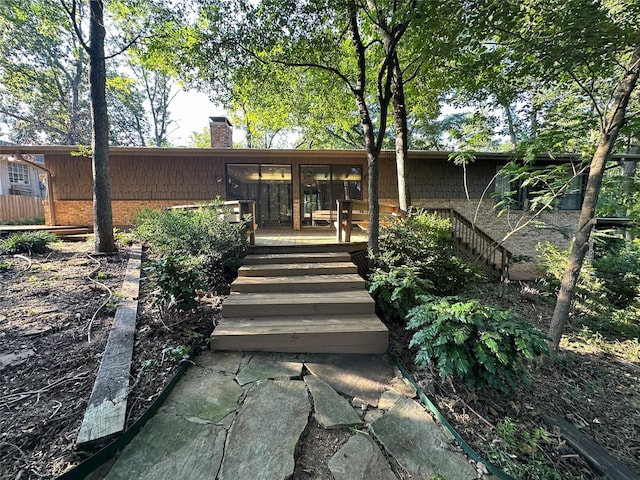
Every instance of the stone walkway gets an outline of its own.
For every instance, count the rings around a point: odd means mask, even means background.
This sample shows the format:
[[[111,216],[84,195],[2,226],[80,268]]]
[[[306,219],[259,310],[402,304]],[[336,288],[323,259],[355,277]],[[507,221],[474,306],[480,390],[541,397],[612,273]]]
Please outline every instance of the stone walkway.
[[[482,478],[475,466],[458,449],[450,436],[415,399],[415,390],[390,363],[385,355],[275,354],[207,352],[198,358],[177,385],[165,403],[115,461],[91,475],[90,479],[157,479],[282,480],[293,478],[296,447],[312,415],[324,429],[346,429],[352,436],[330,459],[324,459],[335,480],[429,479],[466,480]]]

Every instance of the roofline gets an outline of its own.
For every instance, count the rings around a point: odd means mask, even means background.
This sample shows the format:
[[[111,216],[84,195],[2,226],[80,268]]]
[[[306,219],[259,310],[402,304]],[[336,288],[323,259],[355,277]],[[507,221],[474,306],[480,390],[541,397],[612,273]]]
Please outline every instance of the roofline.
[[[351,150],[279,149],[235,149],[201,148],[140,147],[109,147],[110,153],[118,155],[172,156],[185,157],[223,157],[227,158],[252,156],[266,158],[282,158],[299,157],[303,155],[311,157],[366,157],[365,149]],[[0,145],[0,154],[11,154],[15,153],[32,154],[68,154],[80,150],[80,146],[24,145]],[[453,151],[415,150],[409,150],[408,155],[413,158],[434,159],[448,158]],[[479,160],[487,160],[508,161],[514,158],[514,152],[476,152],[472,154]],[[580,158],[578,154],[560,154],[556,155],[539,155],[539,160],[562,161]],[[611,158],[640,161],[640,154],[614,154]],[[384,150],[380,153],[382,158],[394,158],[395,150]]]

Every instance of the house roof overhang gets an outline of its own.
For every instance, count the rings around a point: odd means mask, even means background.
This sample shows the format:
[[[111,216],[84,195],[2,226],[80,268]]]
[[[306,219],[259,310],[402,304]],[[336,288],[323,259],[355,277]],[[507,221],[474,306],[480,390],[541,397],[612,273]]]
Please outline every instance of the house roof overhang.
[[[196,148],[138,147],[109,147],[110,155],[143,155],[147,157],[196,157],[223,158],[227,159],[253,157],[257,159],[262,158],[276,158],[280,159],[305,157],[310,158],[367,158],[364,149],[352,150],[266,149],[232,149]],[[0,155],[8,155],[16,153],[31,154],[54,154],[69,155],[82,149],[77,146],[43,146],[21,145],[0,145]],[[514,153],[494,152],[473,152],[476,161],[482,161],[507,162],[515,158]],[[407,153],[412,159],[448,159],[453,152],[448,151],[412,150]],[[581,157],[576,154],[550,154],[537,157],[540,161],[561,163],[577,160]],[[616,154],[611,157],[617,160],[625,160],[640,161],[640,154]],[[395,150],[383,150],[379,156],[384,159],[395,159]]]

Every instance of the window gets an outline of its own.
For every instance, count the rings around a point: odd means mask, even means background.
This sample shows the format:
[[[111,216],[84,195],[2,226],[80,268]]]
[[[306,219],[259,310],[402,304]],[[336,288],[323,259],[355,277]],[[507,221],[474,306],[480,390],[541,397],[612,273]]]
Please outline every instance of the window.
[[[362,200],[362,168],[358,166],[326,165],[300,165],[300,189],[302,197],[302,224],[315,226],[330,225],[336,220],[336,199],[345,199]]]
[[[514,181],[506,172],[505,174],[500,167],[496,176],[494,197],[499,202],[497,208],[501,210],[507,209],[516,210],[522,210],[528,208],[537,195],[537,189],[533,186],[522,187],[522,181]],[[580,210],[583,198],[585,183],[585,176],[581,175],[572,179],[570,183],[563,194],[552,203],[553,208],[560,210]]]
[[[29,169],[27,165],[22,164],[18,163],[8,162],[9,183],[13,184],[30,185],[30,180]]]

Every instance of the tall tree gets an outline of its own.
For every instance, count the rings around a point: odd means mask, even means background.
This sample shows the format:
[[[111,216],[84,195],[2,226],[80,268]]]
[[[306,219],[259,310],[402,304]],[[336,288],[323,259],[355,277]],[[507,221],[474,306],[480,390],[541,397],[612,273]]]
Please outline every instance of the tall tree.
[[[413,8],[414,2],[373,2],[369,5],[351,0],[288,2],[265,0],[254,7],[250,2],[242,3],[238,11],[243,18],[233,17],[239,28],[230,28],[231,34],[226,37],[226,44],[234,44],[239,52],[250,52],[252,58],[260,62],[272,62],[304,72],[312,69],[329,75],[344,85],[350,93],[360,120],[362,140],[368,163],[368,198],[370,206],[369,247],[377,254],[379,230],[378,181],[378,158],[386,136],[391,93],[393,57],[409,23],[403,14],[398,13],[396,21],[382,37],[372,24],[373,9],[384,3],[386,12],[393,11],[392,5],[397,5],[405,13]],[[208,20],[200,21],[202,25],[213,24],[211,18],[220,18],[220,8],[204,10]],[[218,34],[208,38],[204,45],[215,45],[216,54],[224,43]],[[229,54],[218,55],[214,58],[229,58]],[[204,56],[208,62],[215,56],[210,54]]]
[[[86,80],[88,65],[87,55],[74,33],[71,22],[61,9],[56,0],[7,0],[0,3],[0,121],[7,124],[15,142],[23,143],[75,145],[79,143],[88,143],[90,138],[88,99],[88,88]]]
[[[599,143],[590,163],[589,175],[577,229],[572,245],[567,267],[563,275],[559,292],[550,327],[549,333],[553,348],[557,349],[569,314],[582,264],[589,247],[589,241],[606,163],[615,146],[616,141],[624,122],[627,108],[630,98],[637,84],[640,73],[640,36],[638,36],[631,58],[624,67],[623,73],[613,95],[613,101],[608,114],[601,126]]]
[[[589,101],[590,108],[578,113],[592,120],[591,130],[596,133],[597,143],[590,153],[589,174],[585,195],[577,228],[573,241],[567,268],[563,276],[549,332],[552,348],[557,349],[569,314],[577,282],[587,249],[606,162],[616,146],[616,141],[624,123],[629,100],[636,86],[640,69],[640,32],[636,20],[640,11],[640,2],[618,0],[602,1],[580,0],[530,0],[516,1],[472,0],[467,7],[475,12],[469,21],[472,25],[486,32],[491,41],[479,46],[494,51],[497,44],[508,49],[511,62],[525,68],[528,74],[550,89],[559,86],[572,94],[576,92]]]
[[[106,96],[106,74],[104,6],[102,0],[89,0],[89,42],[85,41],[81,25],[83,19],[79,10],[80,0],[73,0],[71,4],[67,4],[64,0],[59,0],[73,23],[76,34],[89,56],[90,70],[89,80],[90,86],[92,129],[92,144],[93,200],[95,251],[102,253],[110,253],[116,251],[113,229],[109,159],[109,123]]]

